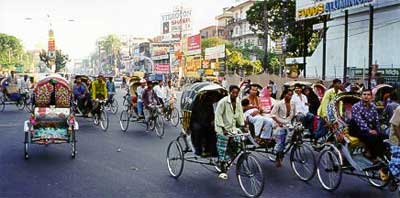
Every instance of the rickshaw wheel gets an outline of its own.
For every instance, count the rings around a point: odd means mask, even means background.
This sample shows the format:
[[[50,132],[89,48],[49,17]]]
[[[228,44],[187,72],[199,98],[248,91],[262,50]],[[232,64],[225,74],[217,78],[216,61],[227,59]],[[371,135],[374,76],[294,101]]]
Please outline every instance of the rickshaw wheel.
[[[317,167],[317,172],[319,180],[320,183],[325,190],[332,191],[336,190],[339,186],[341,182],[342,176],[342,169],[338,153],[328,147],[326,148],[328,149],[324,149],[321,153],[318,160]]]
[[[179,111],[175,108],[173,108],[170,115],[171,124],[176,127],[178,126],[180,119],[179,115]]]
[[[384,181],[380,179],[376,179],[376,178],[380,178],[380,175],[379,170],[369,170],[364,172],[368,179],[368,182],[373,186],[377,188],[382,188],[386,187],[389,183],[390,180],[388,180]]]
[[[177,140],[173,140],[169,145],[167,149],[167,156],[166,161],[167,159],[167,164],[170,175],[176,179],[182,174],[184,165],[184,154],[181,146]]]
[[[23,110],[25,107],[26,106],[24,97],[20,97],[17,102],[16,105],[18,109],[19,110]]]
[[[76,146],[76,135],[75,130],[72,130],[72,152],[71,157],[74,159],[75,158],[77,153]]]
[[[314,176],[316,172],[316,162],[315,157],[312,150],[309,146],[305,145],[297,145],[292,148],[290,156],[290,161],[292,169],[295,174],[299,179],[303,181],[307,181],[311,180]]]
[[[102,110],[101,113],[100,120],[99,118],[100,125],[103,131],[107,131],[109,124],[109,119],[107,114],[105,110]]]
[[[99,117],[96,113],[93,117],[95,119],[93,121],[96,126],[98,126],[100,124]]]
[[[110,104],[111,111],[114,115],[115,114],[118,112],[118,104],[116,100],[114,100],[113,103]]]
[[[157,115],[154,119],[154,129],[158,137],[162,138],[164,134],[165,131],[163,130],[165,129],[164,125],[164,121],[162,116]]]
[[[24,157],[26,160],[29,159],[29,152],[28,154],[29,148],[29,132],[25,132],[25,136],[24,147]]]
[[[249,153],[243,153],[239,158],[237,164],[236,171],[236,175],[240,186],[242,190],[246,195],[248,197],[258,197],[262,194],[264,187],[265,182],[265,178],[260,163],[256,157],[253,154]]]
[[[125,110],[121,112],[120,119],[120,126],[122,131],[125,132],[126,132],[129,126],[130,118],[128,110]]]

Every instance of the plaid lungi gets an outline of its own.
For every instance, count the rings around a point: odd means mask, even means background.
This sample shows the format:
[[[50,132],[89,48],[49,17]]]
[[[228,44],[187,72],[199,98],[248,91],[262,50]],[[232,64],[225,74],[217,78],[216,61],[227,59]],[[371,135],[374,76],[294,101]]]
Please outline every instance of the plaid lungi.
[[[391,161],[389,163],[389,168],[393,176],[398,177],[399,179],[400,175],[400,146],[391,145]]]
[[[232,159],[240,150],[238,144],[239,142],[240,144],[240,139],[239,137],[231,138],[226,136],[222,134],[217,133],[217,144],[218,158],[220,162],[226,162]]]

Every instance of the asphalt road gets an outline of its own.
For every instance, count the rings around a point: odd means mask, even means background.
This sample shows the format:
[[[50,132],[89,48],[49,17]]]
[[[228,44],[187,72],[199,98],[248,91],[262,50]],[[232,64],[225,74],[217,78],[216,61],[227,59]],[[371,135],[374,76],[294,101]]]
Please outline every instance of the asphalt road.
[[[155,133],[145,133],[145,125],[131,124],[128,131],[124,133],[120,130],[119,121],[119,114],[110,116],[110,126],[107,132],[103,132],[88,119],[79,118],[80,129],[77,135],[78,143],[78,153],[76,159],[70,159],[71,150],[70,145],[53,145],[47,146],[31,145],[30,150],[30,160],[24,160],[23,155],[23,123],[29,115],[25,112],[19,111],[14,107],[8,105],[5,111],[0,114],[0,197],[14,198],[25,197],[98,197],[146,197],[150,198],[165,197],[244,197],[235,177],[233,168],[229,173],[229,180],[225,181],[218,179],[212,168],[208,169],[198,164],[185,163],[184,171],[180,178],[176,180],[169,176],[166,164],[166,149],[170,141],[178,136],[179,129],[166,124],[166,133],[162,139],[158,138]],[[263,156],[259,156],[266,178],[266,183],[262,197],[283,197],[287,198],[308,197],[318,198],[323,197],[356,197],[371,198],[396,197],[399,196],[386,190],[380,190],[372,187],[358,178],[344,175],[342,183],[338,190],[332,193],[323,190],[316,177],[307,183],[298,180],[291,170],[286,158],[285,166],[278,169]]]

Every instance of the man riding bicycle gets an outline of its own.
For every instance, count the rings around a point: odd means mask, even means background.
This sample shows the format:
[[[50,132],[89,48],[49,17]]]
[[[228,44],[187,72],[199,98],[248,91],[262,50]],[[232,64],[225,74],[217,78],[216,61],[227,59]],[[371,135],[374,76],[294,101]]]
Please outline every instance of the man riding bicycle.
[[[113,81],[113,77],[109,77],[107,82],[106,84],[108,95],[108,97],[106,105],[109,103],[112,103],[113,98],[116,92],[115,87],[115,85]]]
[[[143,102],[144,108],[143,110],[146,122],[148,122],[150,117],[152,116],[151,113],[153,107],[154,109],[154,105],[158,105],[160,104],[158,98],[158,97],[153,89],[153,84],[151,81],[147,81],[147,87],[143,92],[142,98]]]
[[[176,96],[175,89],[172,85],[172,81],[170,80],[169,80],[167,85],[168,86],[163,89],[164,92],[163,95],[165,98],[165,99],[164,103],[167,108],[168,112],[169,114],[174,107],[176,100]]]
[[[102,75],[99,75],[95,81],[93,81],[91,89],[91,94],[93,102],[93,108],[92,110],[94,114],[100,114],[100,108],[98,100],[105,100],[108,96],[106,85],[104,78]]]

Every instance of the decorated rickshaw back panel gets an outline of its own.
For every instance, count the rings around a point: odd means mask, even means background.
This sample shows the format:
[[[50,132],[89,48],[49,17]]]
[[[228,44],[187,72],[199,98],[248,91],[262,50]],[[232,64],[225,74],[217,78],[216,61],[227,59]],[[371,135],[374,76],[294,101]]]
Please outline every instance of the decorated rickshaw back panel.
[[[48,107],[51,105],[55,105],[56,108],[69,108],[71,103],[71,99],[72,93],[67,81],[64,79],[56,77],[50,77],[42,80],[38,82],[36,86],[34,91],[35,97],[35,106],[38,107]]]

